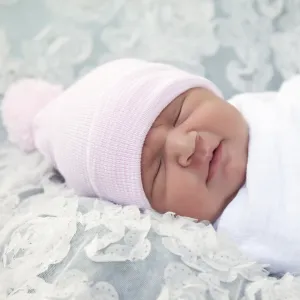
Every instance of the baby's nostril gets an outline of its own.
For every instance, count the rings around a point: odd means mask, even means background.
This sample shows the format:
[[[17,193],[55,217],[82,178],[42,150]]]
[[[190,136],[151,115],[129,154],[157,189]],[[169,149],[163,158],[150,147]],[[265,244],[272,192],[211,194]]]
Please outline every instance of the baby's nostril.
[[[191,163],[192,159],[192,155],[188,157],[180,156],[178,160],[179,164],[183,167],[188,167]]]

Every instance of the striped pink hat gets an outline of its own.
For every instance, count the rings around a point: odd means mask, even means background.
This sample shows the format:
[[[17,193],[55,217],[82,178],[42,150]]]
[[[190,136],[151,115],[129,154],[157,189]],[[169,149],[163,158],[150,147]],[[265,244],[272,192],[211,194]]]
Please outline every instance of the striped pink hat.
[[[192,88],[199,87],[206,88],[221,96],[219,90],[209,81],[202,77],[193,75],[169,65],[148,62],[135,59],[120,59],[105,64],[97,68],[78,81],[65,91],[59,87],[51,85],[41,80],[24,80],[16,83],[9,88],[4,98],[2,108],[4,125],[7,129],[9,139],[25,150],[30,150],[37,148],[46,158],[50,160],[64,177],[68,185],[81,195],[90,196],[97,196],[122,205],[136,205],[141,208],[149,208],[150,206],[143,189],[141,175],[141,157],[144,140],[152,124],[163,109],[174,99],[182,93]]]

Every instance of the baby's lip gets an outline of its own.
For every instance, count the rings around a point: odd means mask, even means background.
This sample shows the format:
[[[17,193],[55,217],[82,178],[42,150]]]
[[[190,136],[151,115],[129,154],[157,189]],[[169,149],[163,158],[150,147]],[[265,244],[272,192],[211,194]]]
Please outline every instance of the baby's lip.
[[[206,181],[207,183],[213,178],[217,171],[219,167],[221,159],[222,159],[222,143],[221,141],[213,151],[212,153],[212,157],[209,163],[209,165],[207,177]]]

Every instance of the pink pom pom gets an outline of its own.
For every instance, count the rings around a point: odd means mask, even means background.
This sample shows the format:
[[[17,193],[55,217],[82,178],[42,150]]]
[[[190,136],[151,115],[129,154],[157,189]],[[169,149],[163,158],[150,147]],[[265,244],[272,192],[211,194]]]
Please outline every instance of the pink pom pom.
[[[4,96],[2,104],[2,113],[3,123],[7,130],[9,141],[16,144],[25,151],[31,151],[35,149],[34,139],[32,133],[32,123],[35,117],[38,113],[41,110],[52,100],[56,98],[61,94],[63,90],[62,86],[51,84],[42,80],[34,79],[23,79],[11,85]]]

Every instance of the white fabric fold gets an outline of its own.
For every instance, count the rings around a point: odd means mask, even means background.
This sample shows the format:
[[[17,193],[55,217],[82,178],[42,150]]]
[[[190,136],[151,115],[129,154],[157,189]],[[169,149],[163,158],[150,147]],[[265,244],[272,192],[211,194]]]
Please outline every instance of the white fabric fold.
[[[271,272],[287,272],[300,273],[300,134],[300,75],[284,83],[278,93],[244,94],[232,98],[230,102],[240,110],[249,124],[250,138],[246,182],[237,195],[224,211],[217,223],[218,231],[227,233],[238,244],[240,249],[252,259],[264,264],[269,264]]]

